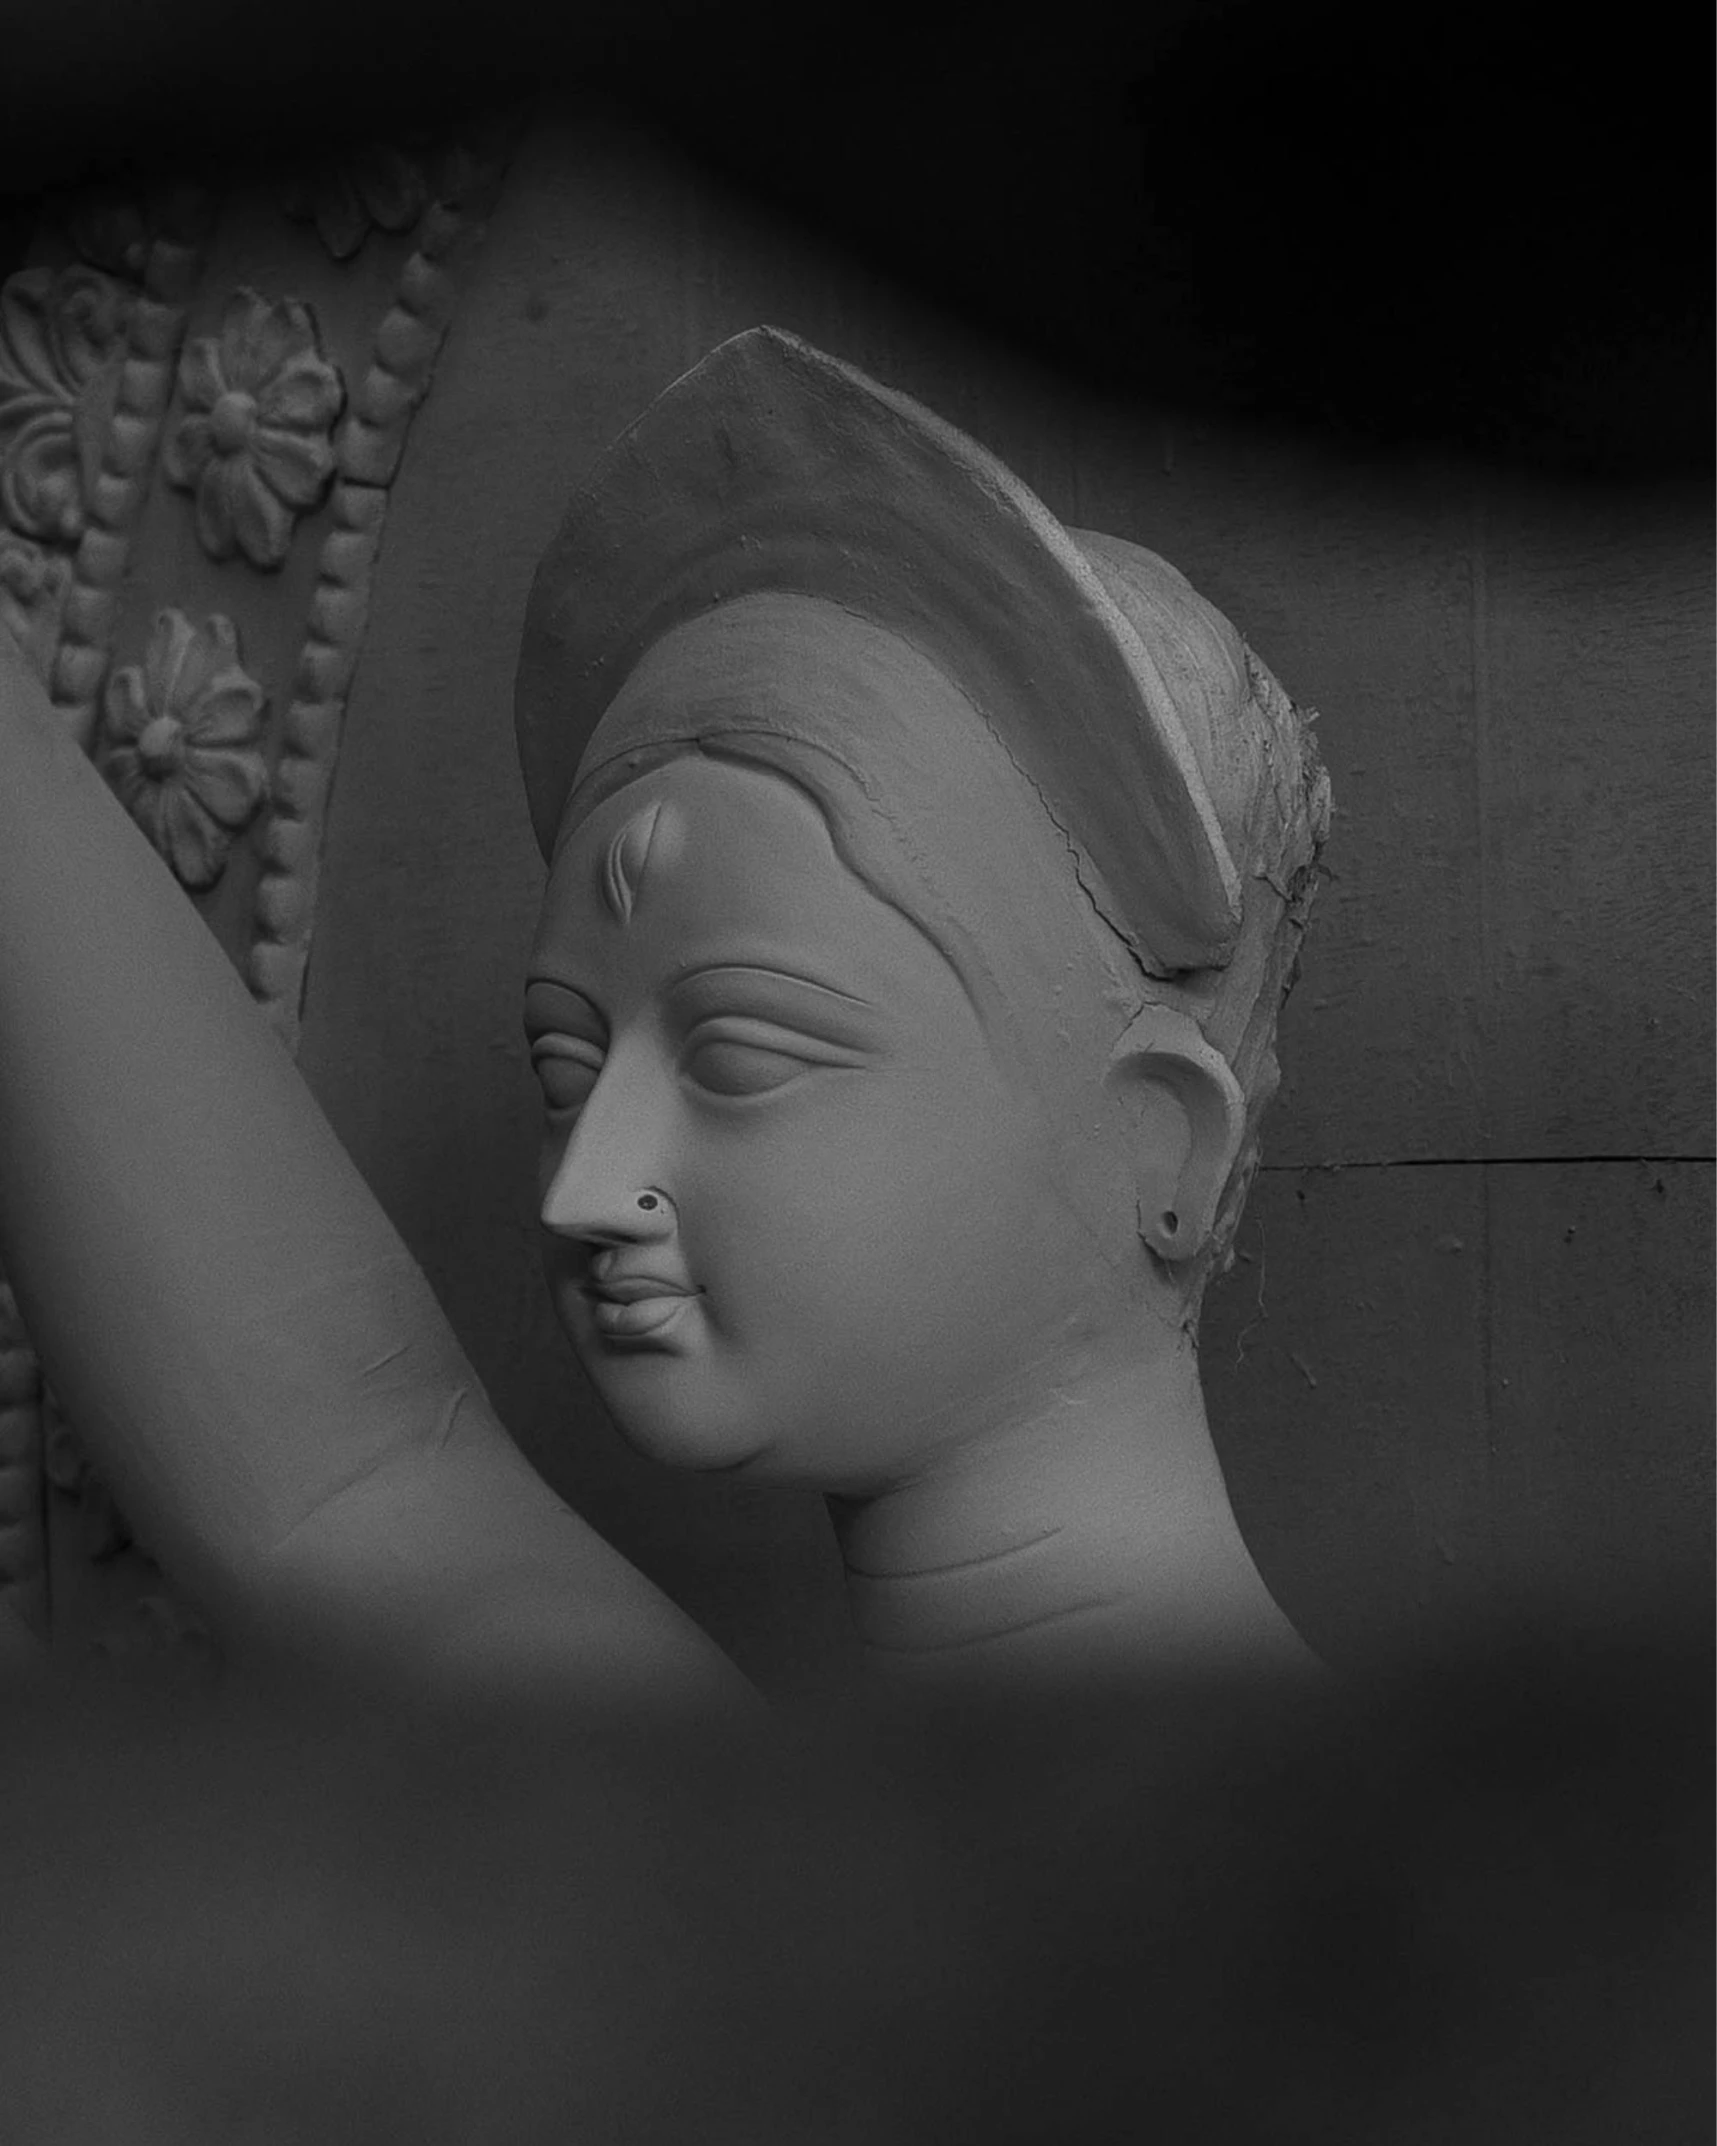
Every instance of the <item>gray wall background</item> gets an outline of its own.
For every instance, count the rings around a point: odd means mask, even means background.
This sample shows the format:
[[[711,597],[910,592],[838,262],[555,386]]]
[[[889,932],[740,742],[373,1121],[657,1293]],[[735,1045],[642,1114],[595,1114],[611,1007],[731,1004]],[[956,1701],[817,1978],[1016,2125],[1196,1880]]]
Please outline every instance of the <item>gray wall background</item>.
[[[333,804],[300,1061],[334,1123],[427,1270],[508,1424],[550,1479],[774,1690],[811,1686],[845,1657],[838,1564],[815,1498],[666,1474],[629,1455],[602,1419],[541,1294],[530,1189],[537,1109],[519,1033],[519,984],[541,880],[511,750],[510,676],[530,576],[572,485],[607,440],[715,341],[761,319],[793,329],[919,398],[991,446],[1065,519],[1158,549],[1235,621],[1298,698],[1317,707],[1339,810],[1301,980],[1280,1037],[1285,1076],[1232,1275],[1212,1292],[1202,1341],[1208,1399],[1238,1515],[1268,1580],[1314,1644],[1344,1660],[1473,1605],[1607,1620],[1666,1607],[1701,1579],[1709,1540],[1711,1128],[1711,537],[1705,486],[1555,487],[1439,455],[1362,456],[1317,440],[1079,394],[730,197],[645,138],[547,111],[524,137],[398,481]]]

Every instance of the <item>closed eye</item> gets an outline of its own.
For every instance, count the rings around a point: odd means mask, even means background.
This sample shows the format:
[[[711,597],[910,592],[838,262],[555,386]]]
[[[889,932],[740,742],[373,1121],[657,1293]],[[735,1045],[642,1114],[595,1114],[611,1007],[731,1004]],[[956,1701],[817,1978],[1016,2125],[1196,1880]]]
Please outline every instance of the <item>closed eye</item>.
[[[533,1040],[530,1059],[549,1113],[557,1117],[582,1109],[603,1069],[604,1054],[598,1046],[585,1039],[549,1033]]]
[[[848,1047],[751,1018],[727,1016],[700,1023],[688,1039],[681,1059],[682,1072],[704,1091],[729,1098],[768,1094],[813,1070],[858,1066],[864,1055]]]

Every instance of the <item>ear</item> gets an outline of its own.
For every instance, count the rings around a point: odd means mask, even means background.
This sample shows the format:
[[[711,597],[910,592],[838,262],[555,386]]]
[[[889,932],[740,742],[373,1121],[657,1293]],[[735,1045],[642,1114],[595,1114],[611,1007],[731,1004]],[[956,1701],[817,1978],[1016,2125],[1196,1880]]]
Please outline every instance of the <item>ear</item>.
[[[1107,1083],[1127,1110],[1138,1196],[1139,1234],[1149,1248],[1167,1262],[1192,1258],[1208,1240],[1222,1193],[1240,1149],[1246,1122],[1245,1099],[1226,1060],[1205,1041],[1192,1018],[1173,1008],[1147,1004],[1131,1022],[1112,1052]]]

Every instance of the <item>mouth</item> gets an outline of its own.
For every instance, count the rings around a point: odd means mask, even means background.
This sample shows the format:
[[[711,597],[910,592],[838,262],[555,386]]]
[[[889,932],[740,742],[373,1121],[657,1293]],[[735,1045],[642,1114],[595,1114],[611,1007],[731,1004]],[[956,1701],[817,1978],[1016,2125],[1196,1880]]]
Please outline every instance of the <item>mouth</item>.
[[[679,1318],[701,1292],[657,1276],[634,1276],[591,1281],[582,1290],[591,1308],[592,1321],[598,1333],[612,1340],[634,1340],[658,1335]]]

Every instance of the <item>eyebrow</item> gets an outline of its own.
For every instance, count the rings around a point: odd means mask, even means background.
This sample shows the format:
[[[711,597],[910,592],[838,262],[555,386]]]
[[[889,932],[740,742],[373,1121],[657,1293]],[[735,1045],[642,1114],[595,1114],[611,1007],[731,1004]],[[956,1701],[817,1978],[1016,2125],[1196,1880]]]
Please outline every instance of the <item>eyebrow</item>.
[[[867,1013],[877,1011],[872,1002],[845,991],[821,979],[775,966],[755,963],[717,963],[693,970],[675,981],[673,988],[677,990],[706,980],[723,981],[733,980],[762,982],[767,985],[783,983],[838,1001],[843,1006]]]

